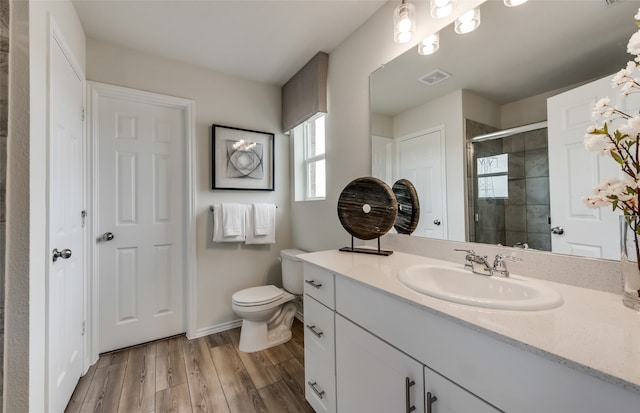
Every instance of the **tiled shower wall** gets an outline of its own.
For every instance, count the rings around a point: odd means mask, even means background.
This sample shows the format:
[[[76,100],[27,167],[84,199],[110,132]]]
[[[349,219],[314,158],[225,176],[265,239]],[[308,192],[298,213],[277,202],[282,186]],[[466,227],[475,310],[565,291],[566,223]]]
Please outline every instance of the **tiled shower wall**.
[[[549,204],[549,172],[548,163],[547,128],[517,134],[504,138],[474,143],[468,166],[473,194],[477,194],[477,182],[475,171],[477,158],[505,153],[509,154],[508,167],[508,199],[478,199],[474,196],[469,199],[469,222],[475,223],[472,238],[475,242],[513,246],[519,243],[526,244],[533,249],[551,251],[551,238],[549,220],[550,211]],[[490,131],[486,126],[467,119],[467,139]]]
[[[0,413],[2,410],[3,381],[4,335],[4,317],[5,267],[4,263],[5,247],[6,205],[5,199],[6,193],[7,158],[8,112],[8,69],[9,47],[9,0],[0,0]]]

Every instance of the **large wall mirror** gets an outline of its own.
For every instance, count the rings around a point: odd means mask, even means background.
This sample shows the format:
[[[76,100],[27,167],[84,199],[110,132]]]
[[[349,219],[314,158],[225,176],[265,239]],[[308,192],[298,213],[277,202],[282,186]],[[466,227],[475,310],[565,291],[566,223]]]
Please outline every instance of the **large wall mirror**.
[[[460,36],[449,26],[440,31],[440,50],[429,56],[419,55],[415,46],[371,74],[370,99],[372,147],[372,174],[390,184],[401,178],[409,179],[417,187],[421,208],[420,224],[413,235],[445,239],[496,244],[611,259],[619,258],[616,216],[607,210],[590,210],[581,203],[579,194],[589,195],[594,182],[616,173],[615,165],[605,165],[582,147],[582,137],[591,120],[591,108],[601,92],[589,92],[592,82],[616,72],[632,57],[626,53],[627,40],[636,30],[634,18],[640,1],[621,1],[608,5],[606,0],[531,1],[511,9],[499,1],[489,1],[480,5],[482,22],[476,31]],[[559,147],[560,138],[552,130],[578,112],[583,117],[574,121],[576,142]],[[602,228],[592,222],[605,219],[613,235],[600,246],[571,241],[571,236],[584,240],[589,230],[597,239]],[[555,167],[554,163],[592,165],[580,173],[590,181],[580,183]],[[553,207],[563,201],[563,208],[578,219],[577,230]],[[571,102],[572,94],[584,87],[587,94]],[[618,93],[607,85],[603,94],[614,96]],[[506,136],[496,132],[509,131]],[[569,188],[558,184],[568,182]]]

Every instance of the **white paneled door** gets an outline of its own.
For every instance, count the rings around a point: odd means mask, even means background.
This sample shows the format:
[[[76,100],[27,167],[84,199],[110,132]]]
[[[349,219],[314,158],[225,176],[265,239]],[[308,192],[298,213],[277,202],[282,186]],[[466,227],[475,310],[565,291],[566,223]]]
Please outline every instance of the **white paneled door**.
[[[75,70],[56,37],[52,34],[50,45],[50,92],[49,195],[49,256],[47,342],[48,372],[48,406],[50,412],[63,412],[83,371],[84,345],[84,234],[84,144],[82,110],[83,100],[83,77]]]
[[[185,185],[186,110],[139,98],[133,90],[130,96],[125,92],[120,94],[102,95],[94,107],[94,116],[97,120],[98,186],[97,206],[98,212],[97,238],[99,293],[99,351],[104,352],[184,332],[185,231],[187,192]]]
[[[612,98],[611,103],[623,108],[631,102],[621,102],[618,91],[611,88],[612,75],[549,98],[548,104],[549,174],[554,178],[550,180],[550,205],[552,236],[552,252],[599,258],[620,259],[618,216],[619,212],[606,207],[595,209],[589,208],[582,202],[581,198],[592,194],[592,188],[606,178],[620,177],[620,168],[611,157],[605,157],[586,150],[583,138],[588,127],[595,123],[591,115],[595,103],[601,98],[608,96]],[[632,109],[637,109],[638,105],[634,104]]]
[[[443,184],[443,172],[445,161],[443,153],[442,130],[436,129],[414,137],[400,139],[398,143],[398,152],[399,176],[410,180],[414,185],[420,201],[420,217],[418,225],[414,233],[416,235],[432,238],[441,239],[445,238],[447,231],[447,224],[445,204],[445,190]]]

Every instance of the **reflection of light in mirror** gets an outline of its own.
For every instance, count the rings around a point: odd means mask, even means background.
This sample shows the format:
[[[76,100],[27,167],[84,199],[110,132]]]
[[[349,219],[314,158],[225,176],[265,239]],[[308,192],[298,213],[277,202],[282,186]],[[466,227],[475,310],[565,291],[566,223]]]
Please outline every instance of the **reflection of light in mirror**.
[[[439,33],[435,33],[428,36],[419,43],[418,48],[418,53],[422,55],[429,55],[435,53],[439,48]]]
[[[431,16],[435,18],[443,18],[449,16],[453,10],[453,6],[456,0],[431,0],[430,4]]]
[[[504,0],[504,4],[508,7],[515,7],[523,4],[527,2],[529,0]]]
[[[476,8],[468,11],[461,16],[455,21],[454,28],[455,32],[459,34],[464,34],[469,33],[479,27],[480,23],[480,9]]]

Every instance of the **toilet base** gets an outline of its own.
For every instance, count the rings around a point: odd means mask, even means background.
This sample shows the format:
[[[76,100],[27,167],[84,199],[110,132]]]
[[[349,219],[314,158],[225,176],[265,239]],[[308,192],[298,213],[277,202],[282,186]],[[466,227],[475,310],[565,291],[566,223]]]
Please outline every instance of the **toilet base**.
[[[283,307],[279,313],[270,320],[261,322],[243,320],[241,330],[239,346],[240,351],[248,353],[259,351],[282,344],[290,340],[292,336],[291,328],[297,309],[294,303],[288,301]]]

